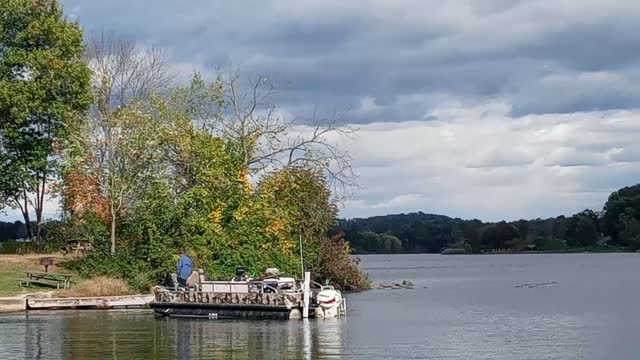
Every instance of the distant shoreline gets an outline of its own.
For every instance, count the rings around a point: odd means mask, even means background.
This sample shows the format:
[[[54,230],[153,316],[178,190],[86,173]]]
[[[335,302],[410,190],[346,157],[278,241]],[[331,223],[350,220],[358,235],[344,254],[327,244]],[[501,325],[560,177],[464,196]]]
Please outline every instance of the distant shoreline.
[[[412,252],[390,253],[357,253],[351,254],[354,256],[377,255],[419,255],[423,254],[446,255],[514,255],[537,254],[579,254],[588,253],[592,254],[603,253],[640,253],[640,251],[636,251],[625,249],[594,249],[590,250],[582,249],[568,249],[564,250],[541,250],[537,251],[533,250],[517,252],[491,252],[475,253],[457,252],[459,251],[446,252],[446,250],[442,252]]]

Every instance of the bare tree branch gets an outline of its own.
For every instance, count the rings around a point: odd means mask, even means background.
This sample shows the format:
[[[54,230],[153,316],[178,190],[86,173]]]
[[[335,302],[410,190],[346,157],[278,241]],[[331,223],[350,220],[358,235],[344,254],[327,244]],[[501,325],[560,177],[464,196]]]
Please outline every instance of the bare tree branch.
[[[93,36],[88,40],[86,56],[88,63],[94,72],[94,88],[98,93],[96,97],[97,109],[104,114],[115,108],[122,107],[134,99],[147,99],[155,92],[163,92],[169,89],[173,82],[175,75],[171,72],[166,53],[163,49],[153,47],[149,49],[144,49],[138,46],[131,40],[108,33],[102,32]]]
[[[239,71],[236,67],[225,76],[219,73],[225,88],[225,100],[230,109],[217,123],[214,131],[221,136],[238,142],[241,147],[245,165],[256,173],[266,169],[291,166],[310,166],[323,170],[336,193],[345,194],[358,187],[351,163],[351,159],[346,152],[341,151],[329,138],[351,137],[355,134],[355,130],[345,125],[341,125],[340,116],[334,113],[330,119],[317,119],[317,108],[310,121],[311,125],[301,126],[293,119],[288,119],[279,111],[273,102],[276,89],[271,77],[260,75],[248,81],[247,91],[242,88]]]

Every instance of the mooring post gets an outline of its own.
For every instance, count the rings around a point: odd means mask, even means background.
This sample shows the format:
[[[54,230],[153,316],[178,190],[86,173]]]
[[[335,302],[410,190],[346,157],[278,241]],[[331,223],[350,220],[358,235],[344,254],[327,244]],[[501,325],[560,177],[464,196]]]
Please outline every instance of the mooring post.
[[[304,275],[304,288],[303,299],[304,303],[303,312],[303,318],[308,318],[309,316],[310,291],[310,272],[305,272]]]

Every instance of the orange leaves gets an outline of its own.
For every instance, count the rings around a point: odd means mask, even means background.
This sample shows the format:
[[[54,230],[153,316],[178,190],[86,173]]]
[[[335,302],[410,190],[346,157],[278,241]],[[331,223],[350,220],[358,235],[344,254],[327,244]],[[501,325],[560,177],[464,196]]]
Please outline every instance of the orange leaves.
[[[75,167],[66,177],[65,182],[64,193],[65,205],[72,213],[80,218],[88,211],[94,212],[97,216],[106,221],[110,220],[109,202],[100,192],[99,182],[96,178],[84,173],[80,167]]]
[[[274,235],[279,235],[285,230],[285,226],[282,220],[275,220],[269,224],[266,229],[267,234]]]

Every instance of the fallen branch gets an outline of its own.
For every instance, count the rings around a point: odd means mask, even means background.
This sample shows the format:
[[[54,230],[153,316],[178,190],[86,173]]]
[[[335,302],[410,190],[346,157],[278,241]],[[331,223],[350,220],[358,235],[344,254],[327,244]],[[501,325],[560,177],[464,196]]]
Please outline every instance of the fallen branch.
[[[516,285],[515,288],[521,288],[525,287],[530,288],[540,287],[544,286],[557,284],[558,283],[554,281],[555,282],[532,283],[529,283],[520,285]]]

